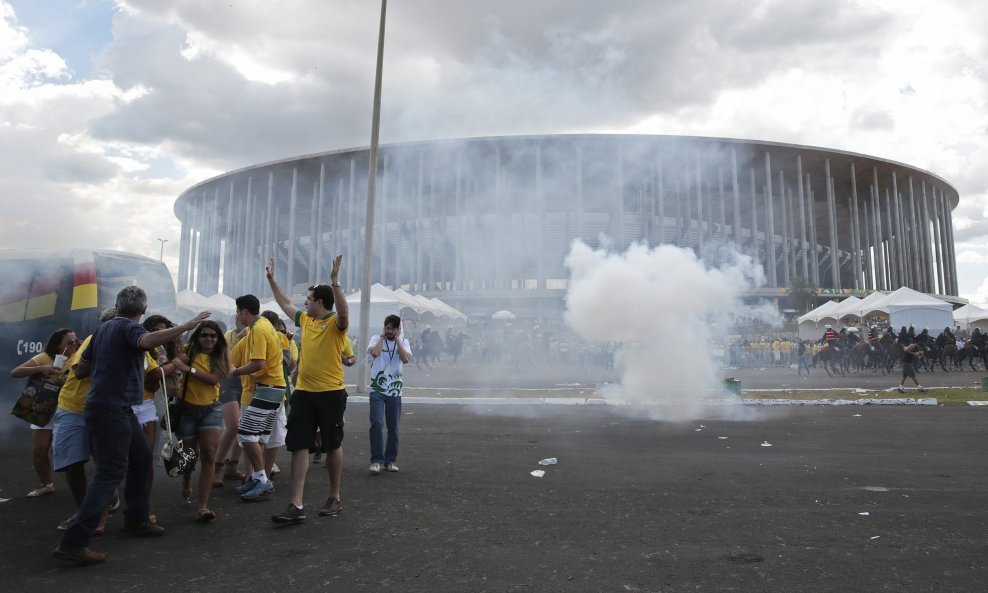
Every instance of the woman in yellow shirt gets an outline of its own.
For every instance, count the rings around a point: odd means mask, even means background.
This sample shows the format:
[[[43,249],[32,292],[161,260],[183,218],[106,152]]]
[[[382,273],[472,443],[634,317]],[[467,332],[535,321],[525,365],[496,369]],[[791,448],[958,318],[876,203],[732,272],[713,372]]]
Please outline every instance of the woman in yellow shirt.
[[[52,382],[63,384],[67,373],[66,361],[74,354],[80,343],[72,329],[64,328],[55,331],[50,337],[43,351],[10,371],[10,378],[21,378],[39,375]],[[41,485],[26,495],[30,497],[42,496],[55,492],[52,477],[52,465],[49,455],[52,441],[53,419],[43,426],[32,425],[32,455],[33,465]]]
[[[184,375],[178,398],[181,407],[180,418],[176,431],[186,447],[198,447],[201,465],[198,483],[198,521],[209,521],[215,518],[215,513],[207,507],[213,482],[217,452],[223,425],[223,416],[220,405],[220,381],[229,375],[230,364],[226,341],[218,324],[206,319],[193,331],[186,348],[186,355],[177,357],[173,362]],[[183,478],[183,494],[189,503],[191,496],[191,474],[186,474]]]

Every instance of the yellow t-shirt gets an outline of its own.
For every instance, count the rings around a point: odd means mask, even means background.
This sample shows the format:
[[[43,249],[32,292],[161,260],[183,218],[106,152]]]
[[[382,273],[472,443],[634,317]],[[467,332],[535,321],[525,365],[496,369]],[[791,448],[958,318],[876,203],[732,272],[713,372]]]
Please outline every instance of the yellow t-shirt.
[[[341,390],[345,387],[342,361],[341,357],[346,339],[346,328],[340,330],[336,324],[333,313],[322,319],[314,319],[302,310],[296,314],[295,323],[302,332],[302,344],[301,351],[305,353],[305,358],[300,359],[296,388],[304,391],[317,392]]]
[[[85,401],[90,388],[90,378],[77,379],[74,372],[69,372],[65,382],[59,393],[58,408],[68,412],[84,413]],[[92,336],[88,336],[66,364],[66,369],[72,369],[79,361],[83,353],[90,343]]]
[[[241,394],[240,403],[246,405],[251,404],[254,387],[254,380],[252,376],[248,375],[241,375],[239,378],[242,390]],[[237,341],[230,352],[230,364],[237,367],[242,366],[248,362],[245,358],[245,351],[246,341],[242,339]]]
[[[220,384],[210,385],[197,379],[190,373],[184,374],[185,401],[191,405],[206,406],[218,401],[220,394]],[[193,358],[190,366],[200,372],[211,373],[211,362],[208,354],[200,353]]]
[[[264,360],[264,366],[261,370],[253,374],[254,379],[259,383],[274,387],[285,387],[285,379],[282,367],[282,352],[279,334],[265,317],[258,317],[242,341],[246,342],[244,355],[245,361]]]
[[[348,336],[345,339],[344,347],[342,355],[348,358],[353,357],[354,355],[352,344]]]
[[[147,376],[148,372],[158,369],[159,365],[155,357],[153,357],[150,351],[146,353],[145,376]],[[157,391],[149,391],[145,388],[143,399],[148,400],[153,399]],[[159,371],[158,376],[159,380],[163,381],[163,380]]]

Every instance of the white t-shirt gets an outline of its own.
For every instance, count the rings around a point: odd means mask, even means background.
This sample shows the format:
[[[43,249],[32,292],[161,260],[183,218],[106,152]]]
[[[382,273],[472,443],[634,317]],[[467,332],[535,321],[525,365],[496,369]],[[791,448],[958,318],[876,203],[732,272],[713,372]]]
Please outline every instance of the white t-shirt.
[[[384,340],[379,356],[373,358],[370,368],[370,390],[388,396],[400,396],[403,387],[402,376],[402,363],[396,342],[391,340]],[[379,335],[374,335],[369,340],[367,351],[368,355],[382,339]],[[401,345],[406,351],[410,351],[410,346],[407,339],[401,339]]]

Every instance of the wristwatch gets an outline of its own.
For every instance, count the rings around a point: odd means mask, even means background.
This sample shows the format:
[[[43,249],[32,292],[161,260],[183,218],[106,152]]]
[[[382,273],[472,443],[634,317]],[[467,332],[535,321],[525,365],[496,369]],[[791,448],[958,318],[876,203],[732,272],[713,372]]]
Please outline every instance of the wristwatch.
[[[341,288],[341,284],[338,282],[334,283],[331,283],[331,287],[334,288]]]
[[[197,373],[197,369],[195,367],[191,367],[190,369],[190,373],[193,375],[195,375]]]

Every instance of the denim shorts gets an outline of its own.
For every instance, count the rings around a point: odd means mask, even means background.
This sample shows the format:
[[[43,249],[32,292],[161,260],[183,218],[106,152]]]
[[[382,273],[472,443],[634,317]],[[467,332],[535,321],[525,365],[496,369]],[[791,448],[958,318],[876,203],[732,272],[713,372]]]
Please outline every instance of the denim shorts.
[[[209,429],[217,429],[222,430],[224,426],[221,404],[215,402],[207,406],[197,406],[180,402],[181,412],[177,427],[174,427],[179,439],[184,439],[196,438],[198,430]]]
[[[89,437],[84,413],[71,412],[57,408],[53,417],[54,427],[52,448],[53,456],[53,470],[62,471],[76,463],[88,461],[90,457],[89,446]]]

